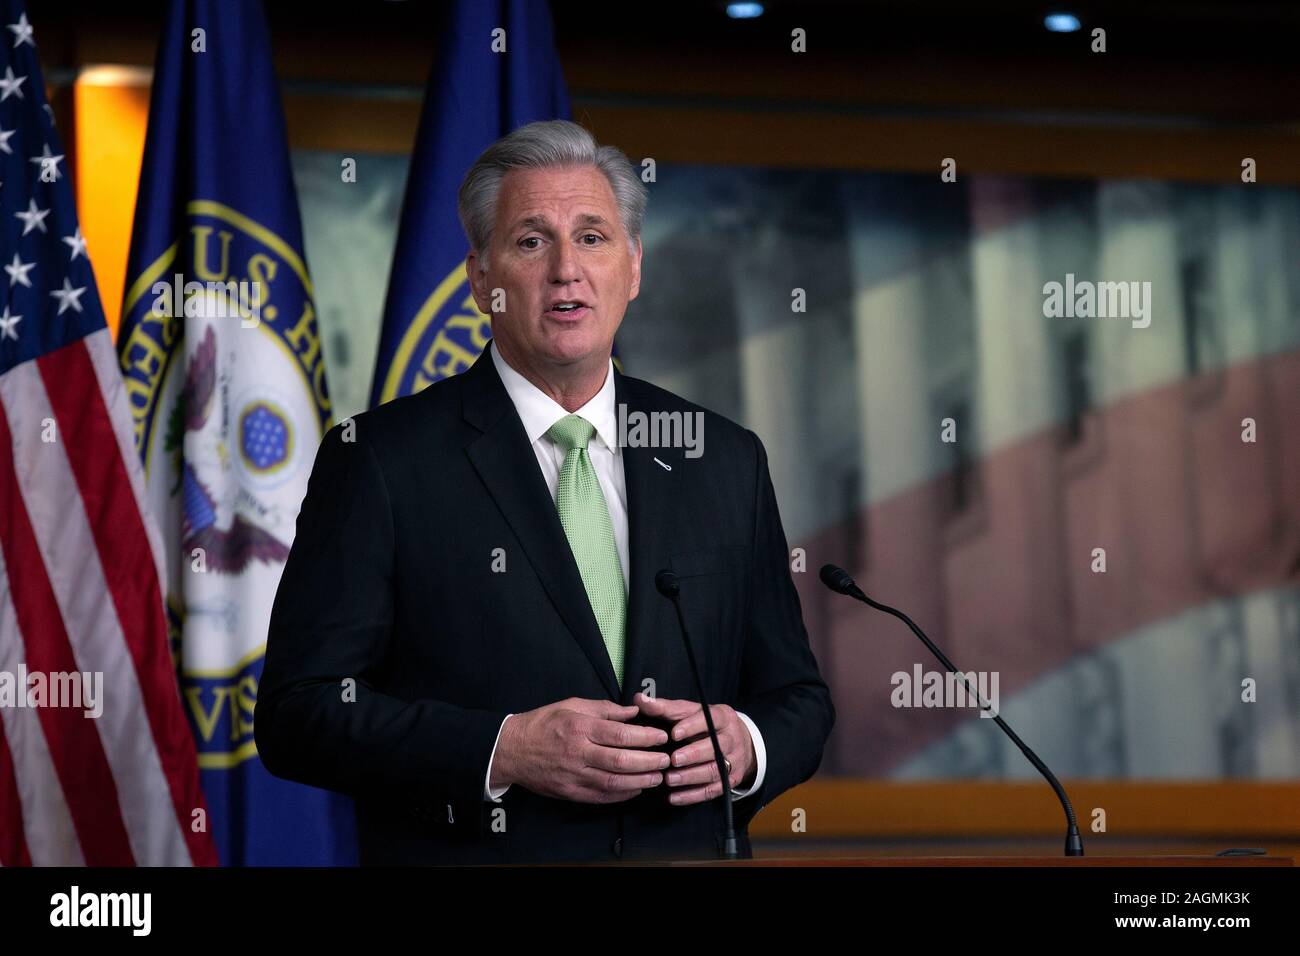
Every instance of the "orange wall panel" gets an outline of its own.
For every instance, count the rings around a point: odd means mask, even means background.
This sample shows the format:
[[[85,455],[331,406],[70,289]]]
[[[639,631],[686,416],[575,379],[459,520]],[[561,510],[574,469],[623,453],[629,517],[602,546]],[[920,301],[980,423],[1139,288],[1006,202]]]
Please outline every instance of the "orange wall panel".
[[[74,90],[75,183],[78,215],[94,270],[108,326],[116,338],[122,303],[130,240],[148,117],[151,71],[137,68],[98,66],[85,68],[76,79]]]

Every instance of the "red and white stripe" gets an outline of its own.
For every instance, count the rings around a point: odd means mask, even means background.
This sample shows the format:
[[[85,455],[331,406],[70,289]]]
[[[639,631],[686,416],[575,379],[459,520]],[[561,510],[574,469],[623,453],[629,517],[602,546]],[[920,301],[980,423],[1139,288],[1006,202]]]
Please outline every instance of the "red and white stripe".
[[[160,538],[145,515],[142,471],[131,439],[129,411],[109,331],[104,329],[0,376],[0,450],[0,497],[0,669],[15,673],[21,660],[30,672],[103,672],[104,710],[97,720],[70,708],[0,708],[0,863],[7,865],[215,865],[218,859],[210,835],[191,826],[197,810],[206,811],[199,785],[195,748],[183,710],[169,652],[163,606]],[[41,440],[50,420],[55,423],[57,441]]]

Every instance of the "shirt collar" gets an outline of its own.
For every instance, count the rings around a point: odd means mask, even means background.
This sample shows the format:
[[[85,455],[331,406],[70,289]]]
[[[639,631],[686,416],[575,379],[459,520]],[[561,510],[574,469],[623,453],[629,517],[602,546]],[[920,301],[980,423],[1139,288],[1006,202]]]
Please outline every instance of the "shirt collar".
[[[534,444],[558,421],[570,413],[507,363],[493,346],[490,350],[492,360],[499,376],[522,421],[530,444]],[[615,407],[615,387],[613,366],[611,358],[603,385],[596,395],[574,413],[580,415],[595,427],[596,434],[609,450],[617,453],[617,437]]]

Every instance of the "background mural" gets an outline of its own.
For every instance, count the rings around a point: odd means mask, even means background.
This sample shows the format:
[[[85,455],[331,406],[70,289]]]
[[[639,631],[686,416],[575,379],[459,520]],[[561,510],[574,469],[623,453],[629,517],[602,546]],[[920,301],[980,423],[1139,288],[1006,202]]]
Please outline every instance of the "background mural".
[[[938,666],[901,623],[825,591],[815,577],[822,562],[844,564],[874,598],[907,611],[964,670],[999,671],[1000,712],[1062,777],[1167,779],[1282,778],[1300,774],[1300,277],[1300,193],[1291,188],[970,176],[951,184],[936,177],[664,164],[651,188],[642,294],[631,306],[618,340],[625,368],[740,422],[764,437],[791,549],[804,548],[806,572],[796,574],[814,646],[832,685],[839,717],[822,773],[907,779],[1036,777],[1008,740],[973,711],[892,707],[891,674]],[[405,157],[367,156],[357,183],[338,189],[339,153],[298,151],[294,163],[337,417],[365,407],[387,274],[358,264],[389,262],[405,175]],[[1046,283],[1148,282],[1147,314],[1062,317],[1044,316]]]

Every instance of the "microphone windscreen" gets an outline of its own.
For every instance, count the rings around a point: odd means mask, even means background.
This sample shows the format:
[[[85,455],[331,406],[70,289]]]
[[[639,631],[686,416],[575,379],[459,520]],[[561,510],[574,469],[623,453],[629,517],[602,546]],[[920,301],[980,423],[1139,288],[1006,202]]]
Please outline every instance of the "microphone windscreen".
[[[842,594],[851,594],[856,586],[851,575],[843,569],[832,564],[825,564],[820,571],[820,578],[823,584],[830,589]]]

